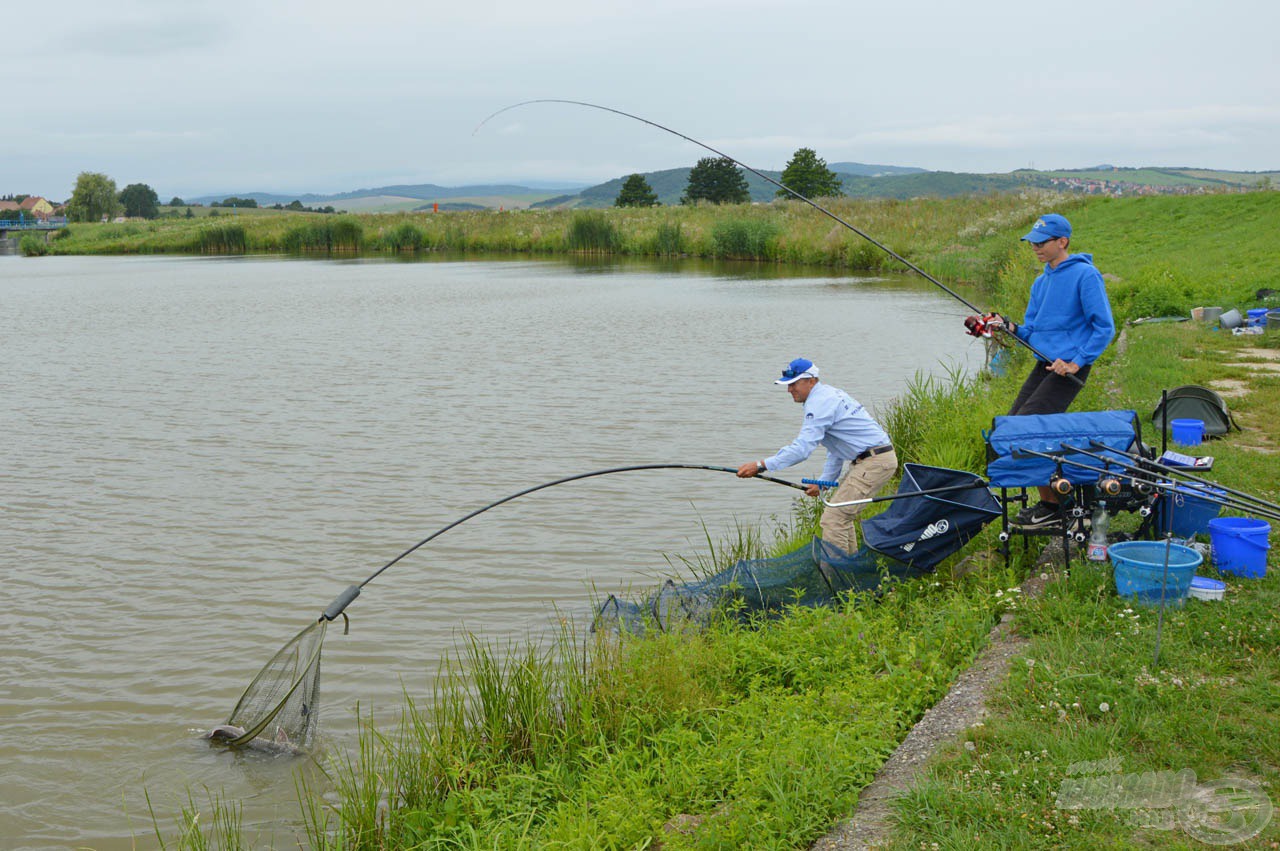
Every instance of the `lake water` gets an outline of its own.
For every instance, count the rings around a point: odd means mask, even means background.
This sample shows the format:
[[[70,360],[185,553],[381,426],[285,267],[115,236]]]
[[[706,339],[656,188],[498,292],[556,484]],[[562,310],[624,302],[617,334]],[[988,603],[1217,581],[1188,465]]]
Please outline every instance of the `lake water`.
[[[0,847],[123,849],[156,844],[146,796],[165,830],[191,795],[200,806],[213,794],[244,803],[244,822],[263,845],[295,848],[297,761],[254,758],[210,747],[197,733],[223,721],[258,668],[340,592],[441,526],[487,503],[544,481],[604,468],[644,463],[738,464],[770,454],[795,436],[801,411],[771,379],[795,355],[813,357],[829,381],[874,407],[898,394],[913,374],[979,364],[982,348],[963,334],[961,305],[919,279],[834,277],[762,266],[554,261],[303,261],[272,258],[25,258],[0,257],[0,557],[4,619],[0,687]],[[441,537],[380,576],[349,609],[351,635],[331,628],[326,644],[321,733],[331,752],[354,742],[357,708],[390,723],[406,693],[426,697],[439,663],[465,628],[496,640],[544,633],[557,611],[588,621],[594,595],[650,585],[673,571],[667,557],[705,552],[704,534],[729,537],[736,523],[772,523],[788,515],[795,490],[701,470],[617,474],[556,487],[499,507]],[[822,451],[787,477],[818,474]]]

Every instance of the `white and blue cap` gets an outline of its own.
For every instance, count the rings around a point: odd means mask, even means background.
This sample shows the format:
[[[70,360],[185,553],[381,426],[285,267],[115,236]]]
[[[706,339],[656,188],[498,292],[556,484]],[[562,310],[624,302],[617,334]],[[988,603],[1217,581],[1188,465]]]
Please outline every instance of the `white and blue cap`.
[[[819,369],[811,360],[804,358],[795,358],[782,370],[781,377],[774,382],[781,385],[789,385],[803,378],[812,378],[817,379],[819,375]]]
[[[1051,214],[1044,215],[1037,219],[1030,232],[1021,237],[1021,241],[1026,241],[1034,243],[1040,243],[1053,239],[1072,236],[1072,226],[1066,218],[1058,214]]]

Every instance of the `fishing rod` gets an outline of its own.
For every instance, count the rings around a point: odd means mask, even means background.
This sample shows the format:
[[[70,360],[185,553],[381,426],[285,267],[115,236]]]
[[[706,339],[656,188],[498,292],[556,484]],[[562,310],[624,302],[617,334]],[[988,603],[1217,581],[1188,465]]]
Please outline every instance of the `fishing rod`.
[[[473,131],[473,137],[486,124],[496,116],[519,107],[533,104],[552,103],[580,106],[604,111],[632,119],[679,137],[730,161],[806,204],[869,242],[954,298],[975,313],[985,316],[989,313],[982,310],[936,278],[884,244],[829,210],[791,188],[733,157],[703,142],[671,128],[645,118],[611,107],[576,100],[552,98],[541,98],[528,100],[509,105],[494,112],[482,120]],[[1053,363],[1050,359],[1028,342],[1019,337],[1002,324],[999,328],[1017,343],[1023,346],[1042,362]],[[1065,375],[1082,387],[1084,382],[1073,374]]]
[[[644,470],[673,469],[692,469],[737,474],[737,469],[723,466],[684,464],[646,464],[611,468],[573,475],[530,487],[487,504],[444,526],[404,551],[374,572],[361,583],[349,586],[325,609],[319,618],[329,621],[335,620],[360,593],[363,588],[388,569],[432,540],[467,521],[489,510],[518,498],[544,489],[574,481],[611,474]],[[808,489],[805,485],[766,475],[756,475],[755,478],[804,491]]]
[[[389,568],[433,539],[484,512],[522,496],[565,483],[604,475],[641,470],[690,469],[738,474],[736,468],[706,465],[668,463],[625,466],[577,474],[530,487],[492,502],[442,527],[397,556],[360,583],[349,586],[313,621],[280,649],[266,664],[248,686],[225,723],[210,731],[209,738],[234,748],[245,745],[257,738],[272,722],[276,722],[276,741],[289,745],[306,742],[315,729],[320,678],[320,658],[327,624],[340,616],[346,620],[345,608],[360,595],[362,588]],[[759,479],[806,491],[807,486],[770,476],[756,475]]]
[[[1131,469],[1126,476],[1136,485],[1140,484],[1167,495],[1180,493],[1184,495],[1190,493],[1203,501],[1262,517],[1280,520],[1280,512],[1274,512],[1244,503],[1234,498],[1212,493],[1201,489],[1193,489],[1183,484],[1151,478],[1138,477]],[[1105,475],[1114,475],[1114,471],[1070,459],[1062,455],[1054,455],[1027,449],[1017,449],[1010,452],[1013,458],[1037,457],[1052,461],[1060,466],[1064,464]],[[1155,476],[1154,472],[1147,475]]]
[[[1163,473],[1180,476],[1189,481],[1205,484],[1253,501],[1272,510],[1280,511],[1280,505],[1263,500],[1257,497],[1201,477],[1187,469],[1170,466],[1121,450],[1111,450],[1128,458],[1136,460],[1148,467],[1152,467]],[[1106,446],[1095,439],[1091,439],[1090,444],[1096,448],[1100,446]]]

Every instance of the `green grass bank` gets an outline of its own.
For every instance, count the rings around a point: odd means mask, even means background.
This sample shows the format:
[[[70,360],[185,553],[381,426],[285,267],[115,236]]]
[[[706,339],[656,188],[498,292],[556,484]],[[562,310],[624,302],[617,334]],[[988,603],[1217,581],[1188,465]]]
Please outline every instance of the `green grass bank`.
[[[1056,792],[1074,764],[1109,759],[1123,773],[1191,770],[1204,782],[1236,773],[1273,790],[1280,764],[1278,562],[1263,580],[1231,579],[1222,604],[1192,603],[1165,616],[1160,663],[1153,663],[1155,615],[1115,597],[1106,571],[1078,565],[1032,603],[1008,591],[1035,568],[1019,546],[1009,567],[993,554],[995,529],[990,529],[931,578],[898,584],[880,599],[854,598],[840,609],[795,609],[782,619],[745,624],[728,617],[704,631],[610,642],[569,635],[550,647],[506,648],[465,645],[434,693],[414,699],[399,730],[367,730],[356,752],[332,755],[328,766],[336,791],[302,789],[304,843],[314,848],[804,848],[850,811],[884,758],[978,652],[998,614],[1012,607],[1030,646],[999,690],[993,716],[934,761],[928,777],[898,807],[893,848],[1026,848],[1199,847],[1188,832],[1116,809],[1059,809]],[[1076,224],[1075,248],[1094,253],[1122,316],[1152,315],[1156,296],[1171,314],[1199,304],[1252,307],[1255,290],[1278,284],[1264,238],[1275,229],[1277,197],[1258,195],[1096,200],[1060,207]],[[1280,349],[1280,335],[1234,338],[1198,325],[1134,325],[1105,355],[1074,409],[1132,408],[1149,415],[1162,387],[1235,379],[1248,391],[1230,403],[1247,430],[1213,445],[1215,479],[1277,502],[1280,462],[1266,450],[1280,441],[1280,379],[1259,372],[1257,350]],[[882,416],[904,460],[982,472],[985,455],[980,433],[1011,401],[1026,361],[1005,377],[915,381]],[[921,222],[917,257],[950,252],[982,268],[983,300],[1019,316],[1036,265],[1028,250],[1015,242],[1038,210],[1023,211],[970,236],[946,238],[932,222]],[[711,571],[744,556],[781,553],[814,528],[815,505],[801,499],[790,526],[771,537],[752,529],[694,559]],[[242,832],[235,803],[220,802],[202,816],[192,810],[175,848],[259,848],[274,840]],[[1280,836],[1274,823],[1245,847],[1270,847]],[[294,847],[293,837],[274,837],[275,847]]]

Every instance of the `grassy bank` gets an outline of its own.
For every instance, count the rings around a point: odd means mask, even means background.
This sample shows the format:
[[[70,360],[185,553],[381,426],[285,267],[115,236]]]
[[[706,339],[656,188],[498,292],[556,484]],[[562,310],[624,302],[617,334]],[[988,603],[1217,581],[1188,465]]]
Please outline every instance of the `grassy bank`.
[[[1280,776],[1280,700],[1274,687],[1280,676],[1280,579],[1274,554],[1266,578],[1259,580],[1221,576],[1207,564],[1197,572],[1227,581],[1227,597],[1220,603],[1189,601],[1183,609],[1167,612],[1162,629],[1159,662],[1155,661],[1157,613],[1116,598],[1108,571],[1079,565],[1018,613],[1018,630],[1032,641],[995,697],[994,714],[934,762],[928,779],[902,800],[897,810],[898,826],[889,847],[897,849],[997,847],[1020,848],[1203,847],[1179,816],[1186,807],[1113,806],[1104,801],[1086,808],[1059,808],[1059,792],[1085,780],[1128,778],[1131,790],[1141,773],[1192,771],[1201,785],[1237,777],[1253,782],[1274,800]],[[1273,501],[1280,497],[1280,460],[1255,446],[1280,444],[1280,377],[1262,377],[1237,364],[1257,359],[1246,353],[1259,345],[1280,348],[1280,337],[1230,337],[1198,327],[1147,326],[1130,331],[1127,350],[1110,363],[1107,382],[1116,405],[1150,413],[1160,388],[1232,378],[1246,383],[1250,392],[1230,403],[1247,430],[1205,448],[1215,456],[1214,479]],[[1280,839],[1280,825],[1274,824],[1239,847],[1274,848]],[[1225,830],[1213,827],[1204,835],[1231,838]],[[1247,831],[1244,815],[1235,827]]]

